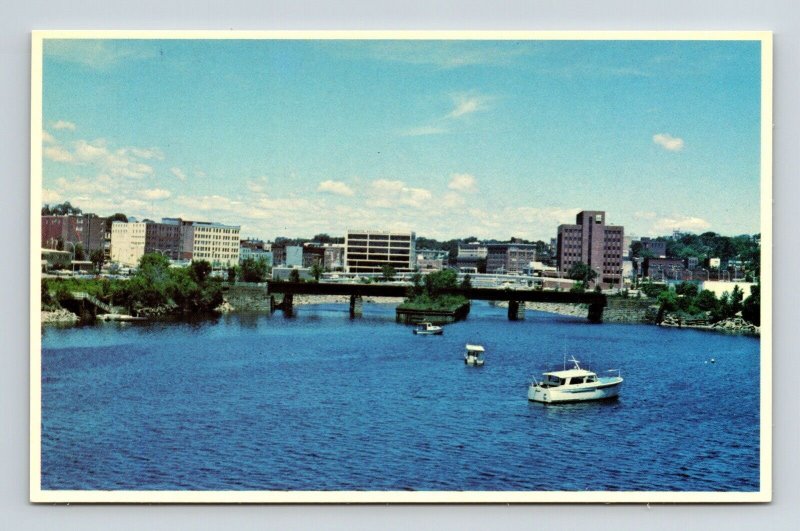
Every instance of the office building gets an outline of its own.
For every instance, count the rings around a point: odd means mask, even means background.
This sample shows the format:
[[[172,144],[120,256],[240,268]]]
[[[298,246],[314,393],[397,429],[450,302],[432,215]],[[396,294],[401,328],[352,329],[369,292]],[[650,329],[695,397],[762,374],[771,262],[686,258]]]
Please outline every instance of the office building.
[[[510,274],[521,273],[535,261],[536,257],[535,246],[531,244],[510,243],[506,244],[489,244],[486,246],[487,250],[486,263],[486,273]]]
[[[74,253],[75,247],[80,246],[88,257],[91,252],[97,250],[103,250],[104,246],[106,218],[100,217],[93,214],[82,214],[78,215],[41,215],[41,248],[56,249],[60,247],[64,250]]]
[[[345,267],[347,272],[354,273],[381,273],[383,266],[391,266],[398,273],[414,271],[416,264],[415,232],[374,231],[366,230],[347,230],[345,238]]]
[[[565,273],[569,271],[572,266],[578,263],[584,263],[593,269],[597,274],[595,282],[603,287],[621,287],[623,282],[623,275],[622,264],[624,241],[624,227],[618,226],[606,225],[605,211],[583,211],[576,215],[576,223],[572,225],[563,224],[558,227],[557,242],[557,264],[558,270]]]

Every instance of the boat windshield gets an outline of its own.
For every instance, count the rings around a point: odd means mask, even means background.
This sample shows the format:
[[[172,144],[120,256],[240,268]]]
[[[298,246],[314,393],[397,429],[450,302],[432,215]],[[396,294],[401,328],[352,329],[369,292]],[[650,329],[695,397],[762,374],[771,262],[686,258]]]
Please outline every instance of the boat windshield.
[[[558,386],[563,384],[565,380],[554,375],[548,375],[546,382],[547,383],[553,386]]]

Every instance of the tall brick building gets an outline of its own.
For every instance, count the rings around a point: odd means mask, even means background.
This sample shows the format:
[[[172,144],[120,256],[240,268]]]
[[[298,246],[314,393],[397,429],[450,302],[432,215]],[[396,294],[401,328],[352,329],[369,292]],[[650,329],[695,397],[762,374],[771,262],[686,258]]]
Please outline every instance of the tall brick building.
[[[624,241],[624,227],[618,226],[606,225],[605,211],[582,211],[576,217],[576,223],[572,225],[562,225],[558,226],[557,245],[557,266],[560,271],[567,272],[574,264],[581,262],[590,266],[597,274],[596,282],[607,288],[616,286],[621,287],[623,282],[622,264]]]
[[[64,250],[73,251],[74,246],[80,245],[88,257],[92,251],[104,249],[106,218],[100,217],[93,214],[81,214],[79,215],[41,215],[41,247],[49,249],[56,249],[59,244],[63,245]]]

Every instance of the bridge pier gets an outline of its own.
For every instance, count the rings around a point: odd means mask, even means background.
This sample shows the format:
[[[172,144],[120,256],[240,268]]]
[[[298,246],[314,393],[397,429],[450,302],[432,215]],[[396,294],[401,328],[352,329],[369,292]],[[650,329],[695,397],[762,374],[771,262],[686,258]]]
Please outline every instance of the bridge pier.
[[[363,300],[361,295],[350,295],[350,301],[349,306],[350,318],[363,317]]]
[[[508,308],[508,319],[512,321],[523,320],[525,319],[525,302],[510,300]]]
[[[293,294],[289,293],[285,293],[281,306],[285,316],[293,316]]]
[[[597,323],[602,323],[603,310],[604,306],[602,304],[594,303],[589,305],[588,310],[588,318],[590,322]]]

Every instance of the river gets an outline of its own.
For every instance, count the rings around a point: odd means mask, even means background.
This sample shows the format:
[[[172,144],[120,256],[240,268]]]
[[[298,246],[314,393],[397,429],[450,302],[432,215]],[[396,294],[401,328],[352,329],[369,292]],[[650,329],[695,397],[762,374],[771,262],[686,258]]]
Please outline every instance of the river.
[[[414,336],[410,327],[395,324],[393,305],[365,304],[363,318],[349,320],[347,305],[327,304],[297,307],[294,318],[275,315],[230,315],[188,322],[106,323],[68,328],[44,327],[42,333],[42,489],[93,490],[314,490],[759,491],[759,342],[757,338],[630,324],[591,324],[585,319],[528,311],[524,321],[508,322],[505,310],[476,301],[467,320],[446,326],[444,336]],[[568,405],[545,405],[529,402],[526,394],[531,375],[562,367],[564,354],[574,355],[591,369],[621,368],[625,382],[619,400]],[[486,347],[486,365],[480,369],[463,365],[464,343],[479,343]]]

